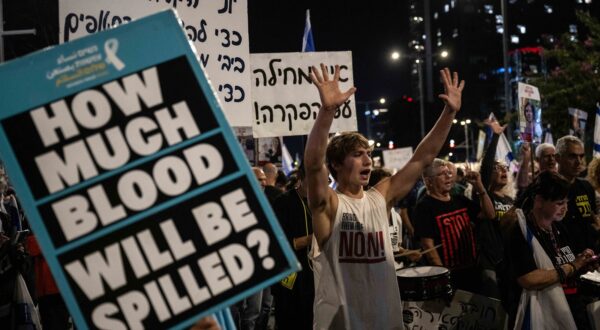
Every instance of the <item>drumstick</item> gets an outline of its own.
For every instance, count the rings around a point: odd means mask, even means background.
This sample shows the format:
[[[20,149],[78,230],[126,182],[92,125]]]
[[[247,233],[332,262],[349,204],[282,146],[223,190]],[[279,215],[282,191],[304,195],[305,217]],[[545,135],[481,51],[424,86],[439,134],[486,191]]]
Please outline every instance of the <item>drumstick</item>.
[[[430,252],[442,246],[442,244],[439,244],[429,249],[422,251],[413,250],[409,250],[400,254],[398,254],[394,255],[395,259],[397,257],[401,257],[405,256],[419,252],[422,254],[425,254]]]
[[[425,250],[420,253],[425,254],[426,254],[442,246],[442,244],[439,244],[429,249]]]

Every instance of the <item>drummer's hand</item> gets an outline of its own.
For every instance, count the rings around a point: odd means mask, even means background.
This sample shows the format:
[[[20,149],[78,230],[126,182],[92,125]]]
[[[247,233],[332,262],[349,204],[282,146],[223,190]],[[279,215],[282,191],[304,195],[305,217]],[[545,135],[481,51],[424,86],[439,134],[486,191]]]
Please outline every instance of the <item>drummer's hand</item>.
[[[577,256],[573,263],[574,263],[577,269],[576,270],[578,271],[583,268],[590,263],[597,261],[597,260],[594,256],[594,251],[590,249],[585,249],[584,251]]]
[[[422,257],[422,253],[418,250],[411,250],[411,254],[407,255],[408,259],[412,262],[415,262],[419,261]]]

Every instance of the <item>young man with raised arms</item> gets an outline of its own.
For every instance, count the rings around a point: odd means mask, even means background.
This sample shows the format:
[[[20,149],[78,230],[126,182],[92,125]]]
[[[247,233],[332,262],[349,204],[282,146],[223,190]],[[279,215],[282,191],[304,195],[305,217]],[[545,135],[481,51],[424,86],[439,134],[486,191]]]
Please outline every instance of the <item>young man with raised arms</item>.
[[[443,145],[456,114],[460,108],[464,81],[459,81],[457,73],[451,74],[447,68],[440,72],[445,93],[438,95],[445,103],[444,110],[433,128],[418,146],[409,162],[393,176],[383,180],[367,191],[362,190],[368,182],[372,166],[371,149],[366,138],[358,133],[344,133],[334,137],[328,144],[328,135],[336,109],[356,91],[354,87],[345,92],[339,90],[339,67],[336,66],[333,80],[322,63],[320,72],[313,66],[311,77],[319,92],[322,105],[307,142],[304,159],[308,189],[308,201],[312,216],[314,234],[313,251],[316,290],[314,310],[315,314],[314,329],[399,329],[403,327],[400,299],[394,267],[391,243],[388,239],[388,212],[395,202],[408,193],[419,177],[424,167],[431,163]],[[337,182],[337,190],[332,190],[328,185],[329,170]]]

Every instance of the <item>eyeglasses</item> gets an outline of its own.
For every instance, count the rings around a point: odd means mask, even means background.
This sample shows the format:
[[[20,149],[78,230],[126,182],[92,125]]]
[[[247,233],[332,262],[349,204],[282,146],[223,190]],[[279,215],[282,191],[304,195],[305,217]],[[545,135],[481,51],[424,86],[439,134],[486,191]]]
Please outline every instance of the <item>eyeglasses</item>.
[[[500,171],[508,171],[508,166],[506,165],[500,164],[496,164],[494,167],[495,170]]]

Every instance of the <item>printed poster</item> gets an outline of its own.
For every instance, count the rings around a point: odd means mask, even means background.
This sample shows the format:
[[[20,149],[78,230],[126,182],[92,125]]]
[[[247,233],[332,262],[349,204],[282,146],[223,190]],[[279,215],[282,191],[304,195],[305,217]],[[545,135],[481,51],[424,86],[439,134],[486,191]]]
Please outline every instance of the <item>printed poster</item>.
[[[0,98],[4,103],[0,116],[0,155],[13,182],[34,232],[77,327],[81,329],[97,328],[112,329],[186,329],[200,317],[216,311],[277,282],[298,268],[294,255],[229,126],[212,89],[172,10],[158,14],[0,65]]]
[[[532,85],[519,82],[518,87],[519,124],[522,140],[528,142],[540,143],[542,137],[541,114],[542,114],[540,94],[538,88]]]
[[[571,127],[569,130],[569,134],[578,137],[580,140],[585,141],[585,130],[588,117],[588,112],[575,108],[568,108],[568,112],[571,120]]]

